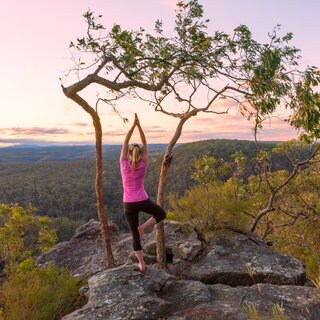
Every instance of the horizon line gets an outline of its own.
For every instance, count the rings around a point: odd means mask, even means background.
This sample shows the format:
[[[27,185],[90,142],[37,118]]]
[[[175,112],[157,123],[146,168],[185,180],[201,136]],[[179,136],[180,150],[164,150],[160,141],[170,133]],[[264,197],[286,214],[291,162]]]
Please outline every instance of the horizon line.
[[[63,146],[67,147],[76,146],[95,146],[95,142],[87,142],[83,143],[70,141],[71,142],[61,142],[37,141],[33,142],[29,142],[21,143],[12,143],[8,142],[2,143],[0,141],[0,149],[4,148],[25,147],[51,147],[58,146],[63,147]],[[254,142],[254,139],[247,139],[227,138],[213,138],[209,139],[202,139],[186,142],[177,142],[175,145],[192,143],[196,142],[216,140],[237,141],[243,141]],[[261,140],[258,142],[265,143],[280,143],[286,140]],[[119,146],[123,145],[123,143],[103,143],[102,146]],[[168,142],[151,142],[147,145],[168,145]]]

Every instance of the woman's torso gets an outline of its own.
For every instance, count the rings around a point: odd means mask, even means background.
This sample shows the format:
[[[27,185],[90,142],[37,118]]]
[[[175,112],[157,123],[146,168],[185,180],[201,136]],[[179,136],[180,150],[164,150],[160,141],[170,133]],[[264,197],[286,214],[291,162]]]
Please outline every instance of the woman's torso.
[[[137,202],[147,200],[148,196],[144,188],[144,179],[147,167],[146,162],[142,160],[138,162],[134,170],[132,168],[129,159],[121,159],[120,162],[120,169],[122,178],[123,188],[123,202]]]

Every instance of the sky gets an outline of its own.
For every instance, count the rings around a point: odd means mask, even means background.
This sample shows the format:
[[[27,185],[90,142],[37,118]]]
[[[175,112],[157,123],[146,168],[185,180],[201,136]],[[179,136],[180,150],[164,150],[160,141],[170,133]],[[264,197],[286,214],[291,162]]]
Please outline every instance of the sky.
[[[116,23],[127,29],[136,29],[141,27],[152,33],[154,22],[158,19],[162,20],[168,29],[172,29],[174,22],[176,0],[56,0],[9,0],[0,2],[0,37],[1,41],[0,60],[0,147],[18,144],[88,144],[94,142],[94,132],[91,119],[80,107],[63,95],[60,80],[73,65],[69,43],[84,35],[87,27],[82,16],[88,9],[103,16],[101,22],[108,30]],[[209,31],[222,30],[229,33],[240,24],[248,25],[257,41],[266,41],[267,34],[279,23],[283,34],[293,31],[294,37],[292,44],[301,50],[303,64],[320,66],[320,20],[318,16],[320,9],[320,2],[315,0],[226,0],[222,1],[210,0],[198,0],[204,9],[204,17],[210,19]],[[228,115],[202,114],[186,123],[180,142],[187,142],[208,139],[241,139],[252,140],[252,125],[235,110]],[[130,120],[137,111],[149,143],[167,143],[173,135],[177,120],[158,113],[136,101],[124,101],[119,107],[120,114]],[[122,142],[131,124],[124,124],[119,116],[106,107],[100,112],[104,135],[103,142],[107,144],[117,144]],[[282,122],[275,119],[266,127],[261,136],[261,140],[286,140],[296,137],[296,133]]]

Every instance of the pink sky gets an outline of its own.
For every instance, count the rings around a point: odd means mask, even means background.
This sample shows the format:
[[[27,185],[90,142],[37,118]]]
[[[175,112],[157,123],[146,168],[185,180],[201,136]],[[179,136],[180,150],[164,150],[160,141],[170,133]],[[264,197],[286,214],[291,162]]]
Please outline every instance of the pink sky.
[[[75,0],[35,1],[12,0],[0,2],[0,37],[1,41],[0,60],[1,75],[0,98],[0,146],[21,143],[54,143],[58,142],[79,143],[93,143],[93,130],[89,116],[72,102],[66,99],[61,90],[59,78],[72,66],[69,49],[69,42],[84,34],[85,26],[82,14],[89,8],[96,13],[103,14],[103,24],[108,28],[117,23],[125,28],[134,29],[142,26],[151,32],[155,20],[162,19],[169,30],[173,23],[175,0],[138,0],[134,1],[122,0],[113,1],[99,0],[91,1]],[[238,24],[246,24],[259,41],[264,41],[268,32],[277,24],[281,24],[283,32],[294,32],[293,44],[302,50],[301,54],[306,64],[319,66],[320,38],[320,22],[318,15],[320,8],[318,1],[282,0],[270,0],[266,1],[248,0],[241,1],[235,0],[216,1],[212,0],[199,0],[204,7],[205,16],[211,20],[210,26],[211,30],[223,30],[230,33]],[[217,116],[206,114],[186,124],[181,142],[212,138],[252,139],[251,125],[234,111],[231,115]],[[146,131],[149,142],[167,142],[171,137],[177,121],[159,114],[137,102],[128,102],[124,105],[120,105],[119,109],[123,116],[131,118],[134,112],[138,112]],[[119,117],[109,110],[103,110],[102,115],[105,143],[121,143],[129,126],[122,123]],[[267,126],[262,136],[263,140],[285,140],[295,136],[294,132],[279,121],[274,121],[271,127]]]

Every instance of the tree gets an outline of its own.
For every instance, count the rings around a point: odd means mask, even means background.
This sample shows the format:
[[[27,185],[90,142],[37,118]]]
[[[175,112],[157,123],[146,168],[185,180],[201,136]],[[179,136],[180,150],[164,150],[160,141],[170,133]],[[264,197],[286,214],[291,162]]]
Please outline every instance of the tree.
[[[36,320],[61,318],[59,313],[72,305],[76,299],[78,295],[79,286],[76,279],[65,269],[60,269],[56,267],[51,263],[45,268],[38,267],[33,259],[29,258],[20,263],[16,268],[15,272],[9,278],[2,286],[1,298],[1,303],[4,307],[4,319],[8,320],[25,319],[32,319]],[[1,318],[1,308],[0,310],[0,320]]]
[[[28,258],[37,256],[38,255],[49,250],[56,243],[56,233],[51,227],[51,223],[48,217],[35,216],[35,208],[30,206],[25,209],[17,205],[0,204],[0,255],[3,260],[7,272],[10,273],[10,269],[15,267],[19,263]]]
[[[254,40],[249,29],[243,25],[238,26],[231,35],[218,31],[209,36],[207,29],[209,20],[203,19],[203,7],[195,0],[178,2],[176,19],[173,37],[164,35],[162,21],[155,21],[155,35],[147,33],[142,28],[137,31],[122,30],[117,24],[107,33],[102,32],[104,28],[90,11],[84,15],[88,26],[87,36],[77,39],[77,43],[70,44],[80,55],[79,61],[75,59],[75,70],[80,74],[85,73],[83,79],[63,89],[66,96],[72,99],[97,120],[97,107],[99,102],[104,102],[116,109],[118,100],[125,97],[136,97],[150,104],[157,111],[179,119],[174,135],[168,145],[162,163],[159,178],[157,201],[162,206],[174,147],[181,135],[183,127],[186,121],[202,112],[212,113],[217,115],[227,113],[230,105],[236,105],[240,112],[250,120],[257,119],[257,128],[262,126],[262,118],[272,115],[280,106],[291,111],[290,125],[319,135],[318,116],[310,115],[309,108],[319,114],[318,98],[314,93],[312,87],[318,84],[320,76],[317,68],[309,68],[305,71],[298,71],[299,50],[288,44],[292,38],[291,32],[281,37],[277,34],[278,28],[274,29],[266,43],[259,43]],[[97,98],[95,111],[78,93],[92,84],[98,84],[106,90],[103,98]],[[163,224],[159,224],[157,232],[158,261],[161,267],[165,262],[164,237]],[[224,108],[218,103],[224,100],[229,102]],[[97,145],[101,144],[100,134],[96,138]],[[180,113],[175,105],[174,100],[179,103]],[[101,159],[97,149],[97,159]],[[89,60],[83,61],[86,56]]]
[[[238,151],[231,155],[230,162],[222,158],[218,160],[214,155],[205,154],[194,161],[194,169],[191,175],[197,184],[190,189],[189,188],[181,198],[174,194],[169,196],[169,200],[174,220],[178,220],[187,221],[193,224],[200,233],[221,228],[229,228],[231,229],[245,231],[251,218],[244,214],[251,206],[251,201],[250,197],[246,197],[246,187],[243,180],[244,172],[247,160],[242,151]]]
[[[253,219],[249,230],[254,233],[260,221],[271,212],[276,210],[280,203],[279,199],[282,193],[287,193],[286,188],[290,187],[294,180],[303,169],[310,167],[318,162],[317,158],[320,147],[318,143],[310,144],[297,140],[293,140],[279,144],[272,152],[285,154],[291,162],[291,170],[286,171],[282,171],[282,174],[275,177],[275,175],[272,171],[271,156],[268,152],[260,150],[260,151],[255,160],[257,164],[257,172],[258,182],[253,183],[259,187],[253,187],[257,192],[262,185],[264,188],[263,194],[265,195],[265,205],[259,209],[258,213],[252,215]],[[264,238],[276,227],[271,227],[270,222],[267,222],[262,237]],[[299,218],[299,214],[297,215],[291,215],[295,222]],[[303,149],[308,151],[306,155],[302,154]],[[279,211],[285,213],[284,209]]]
[[[0,309],[0,319],[3,315],[6,320],[21,319],[52,319],[58,316],[59,312],[70,305],[74,301],[78,294],[78,289],[77,280],[64,269],[58,269],[51,263],[45,268],[37,266],[35,259],[38,255],[51,249],[56,240],[56,235],[55,230],[51,228],[51,220],[47,217],[42,217],[35,215],[35,208],[30,206],[26,208],[17,205],[0,204],[0,255],[4,263],[4,277],[1,282],[0,299],[0,304],[5,310]],[[51,299],[54,295],[55,299]]]

